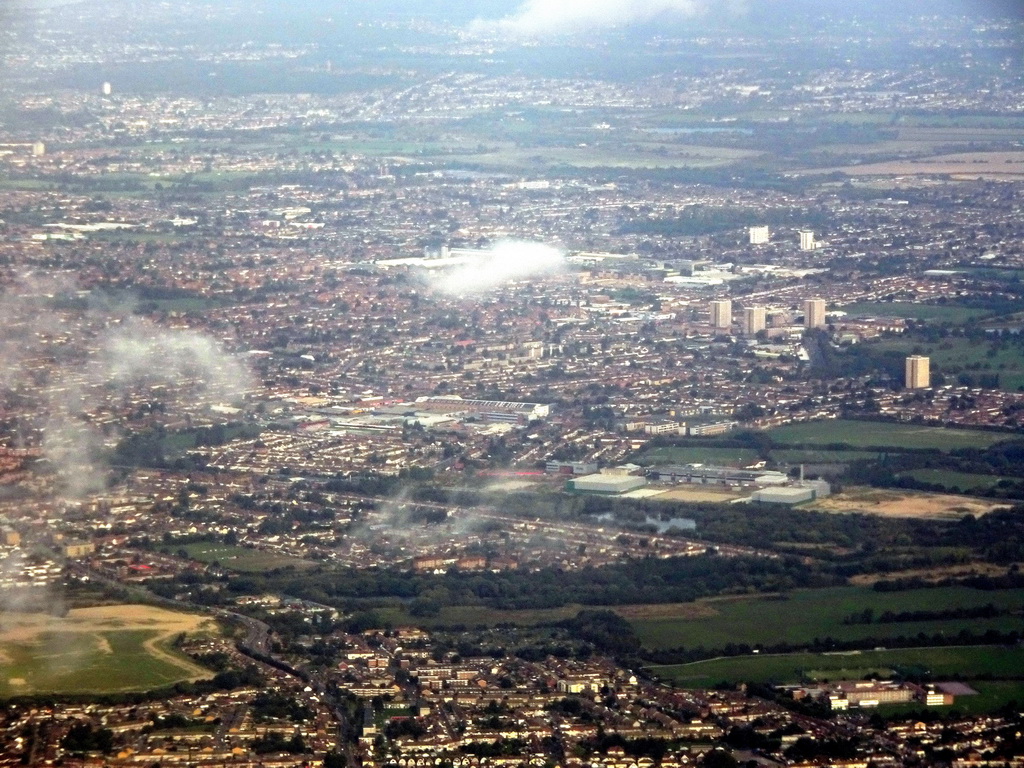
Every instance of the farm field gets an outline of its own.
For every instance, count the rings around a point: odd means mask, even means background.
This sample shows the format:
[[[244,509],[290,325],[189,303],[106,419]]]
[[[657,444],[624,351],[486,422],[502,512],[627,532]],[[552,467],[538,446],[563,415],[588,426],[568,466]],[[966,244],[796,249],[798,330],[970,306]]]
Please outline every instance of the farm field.
[[[860,587],[840,587],[827,589],[795,591],[782,600],[769,595],[744,599],[698,601],[697,605],[712,609],[712,614],[694,616],[692,611],[678,615],[630,619],[645,648],[659,650],[679,647],[716,649],[730,644],[767,645],[778,642],[805,643],[817,638],[831,637],[849,639],[877,638],[884,643],[884,638],[937,634],[955,635],[965,628],[978,633],[991,628],[1006,631],[1021,628],[1021,610],[1024,606],[1024,589],[988,592],[961,587],[949,587],[893,592],[880,592]],[[845,617],[871,609],[876,619],[885,612],[930,611],[984,606],[990,603],[1017,613],[988,619],[936,620],[894,623],[843,624]]]
[[[224,545],[206,542],[187,544],[182,547],[192,559],[205,563],[217,562],[225,569],[243,573],[255,573],[290,567],[305,569],[314,567],[314,562],[282,554],[244,547]]]
[[[989,646],[963,646],[940,648],[919,648],[857,652],[849,654],[812,654],[752,655],[714,659],[680,665],[655,666],[650,668],[654,673],[683,687],[709,687],[719,682],[786,683],[821,680],[861,679],[870,674],[886,677],[901,668],[928,671],[935,680],[956,676],[969,679],[973,676],[1019,676],[1024,668],[1024,649]],[[970,681],[981,696],[961,698],[955,706],[962,709],[973,704],[980,709],[996,706],[1019,695],[1024,688],[1024,681]]]
[[[6,614],[0,634],[0,697],[38,693],[105,693],[160,688],[180,681],[207,678],[213,673],[169,648],[168,643],[175,635],[217,631],[210,617],[174,612],[150,606],[116,605],[71,610],[65,618],[44,614]]]
[[[1011,438],[1009,434],[971,430],[950,429],[894,423],[847,420],[838,419],[793,424],[771,429],[768,434],[778,444],[798,446],[820,445],[825,446],[842,444],[857,448],[868,448],[883,447],[897,449],[930,448],[948,451],[956,448],[971,447],[984,448]]]
[[[903,160],[855,165],[840,168],[818,169],[818,173],[840,171],[851,176],[868,176],[949,175],[959,178],[976,178],[1012,180],[1024,177],[1024,152],[1009,151],[1005,152],[975,152],[946,154],[909,160]]]

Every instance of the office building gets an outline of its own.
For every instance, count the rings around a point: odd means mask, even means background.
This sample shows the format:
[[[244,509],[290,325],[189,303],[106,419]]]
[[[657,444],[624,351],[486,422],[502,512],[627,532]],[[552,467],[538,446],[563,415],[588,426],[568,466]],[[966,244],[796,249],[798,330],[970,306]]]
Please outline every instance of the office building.
[[[804,251],[814,250],[816,247],[815,235],[813,231],[805,230],[800,230],[800,249]]]
[[[825,326],[825,311],[826,307],[824,299],[817,298],[804,301],[804,323],[805,327],[810,329],[817,328],[821,328]]]
[[[112,93],[112,86],[110,82],[103,82],[101,89],[103,96],[110,96]]]
[[[930,359],[927,357],[914,355],[906,358],[905,365],[905,387],[911,389],[929,388],[930,384]]]
[[[756,226],[749,228],[749,243],[752,245],[767,244],[770,239],[770,231],[768,226]]]
[[[744,330],[747,335],[754,335],[766,328],[766,310],[764,306],[745,307],[744,314]]]
[[[711,302],[711,324],[714,329],[719,330],[728,330],[732,324],[732,304],[731,300],[719,300]]]

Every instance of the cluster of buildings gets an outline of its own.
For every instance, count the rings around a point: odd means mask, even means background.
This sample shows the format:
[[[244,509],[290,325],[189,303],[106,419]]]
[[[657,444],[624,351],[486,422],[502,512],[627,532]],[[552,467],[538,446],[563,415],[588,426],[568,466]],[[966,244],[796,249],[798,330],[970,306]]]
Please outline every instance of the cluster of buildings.
[[[852,708],[870,709],[887,704],[902,704],[918,702],[927,706],[945,706],[954,704],[957,695],[977,695],[977,691],[961,683],[944,683],[920,685],[913,683],[888,680],[863,680],[859,681],[841,681],[814,686],[789,686],[784,689],[796,700],[809,699],[827,701],[829,708],[834,711],[845,711]]]
[[[701,763],[711,751],[725,749],[735,759],[791,764],[794,748],[804,754],[799,765],[838,764],[824,752],[815,760],[814,746],[849,739],[855,709],[918,700],[932,706],[973,691],[951,683],[924,687],[891,681],[851,681],[787,688],[785,693],[797,700],[826,699],[835,713],[831,720],[802,714],[741,690],[676,689],[657,684],[601,655],[529,657],[527,653],[491,652],[504,643],[529,643],[528,635],[513,629],[461,634],[462,641],[472,641],[462,654],[450,650],[451,633],[404,628],[358,632],[311,628],[306,635],[278,637],[276,667],[247,657],[223,637],[186,640],[183,649],[199,660],[218,656],[221,664],[246,666],[249,681],[231,689],[114,704],[9,705],[0,714],[0,763],[76,763],[101,760],[112,767],[160,764],[297,766],[323,760],[326,755],[377,768],[407,768],[447,762],[462,766],[529,766],[552,760],[568,766],[611,768],[680,768]],[[940,749],[963,765],[980,765],[1006,744],[1015,722],[1004,715],[948,721],[895,723],[883,726],[858,719],[857,737],[842,765],[896,766],[931,757]],[[105,736],[104,753],[76,754],[72,735],[84,732]],[[724,748],[721,740],[731,732],[761,745],[754,752],[732,737]],[[999,752],[1012,766],[1020,759]],[[637,754],[640,743],[652,748]]]

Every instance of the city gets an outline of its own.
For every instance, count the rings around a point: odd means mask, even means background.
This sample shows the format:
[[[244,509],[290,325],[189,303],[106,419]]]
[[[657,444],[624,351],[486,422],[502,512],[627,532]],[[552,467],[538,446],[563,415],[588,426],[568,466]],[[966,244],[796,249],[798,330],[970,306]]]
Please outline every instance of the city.
[[[1024,766],[1024,247],[1024,20],[1014,8],[833,9],[796,2],[723,16],[684,2],[564,11],[485,1],[446,11],[412,0],[372,8],[331,1],[296,10],[281,2],[34,1],[0,11],[0,352],[0,765],[560,766],[646,768],[692,765]]]

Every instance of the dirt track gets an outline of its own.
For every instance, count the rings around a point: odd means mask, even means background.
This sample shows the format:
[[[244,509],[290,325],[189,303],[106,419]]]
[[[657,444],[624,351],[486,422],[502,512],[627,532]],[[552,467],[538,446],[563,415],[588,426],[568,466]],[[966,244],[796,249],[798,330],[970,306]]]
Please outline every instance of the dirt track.
[[[9,643],[29,643],[46,633],[78,633],[95,635],[102,651],[104,644],[109,651],[109,642],[99,633],[122,630],[151,630],[159,633],[144,643],[145,650],[158,659],[181,669],[193,680],[209,677],[209,671],[164,650],[159,644],[180,633],[193,633],[213,628],[215,623],[207,616],[175,612],[150,606],[136,605],[114,605],[71,610],[64,618],[40,613],[8,613],[0,616],[0,646]]]
[[[1006,507],[1007,503],[967,496],[866,489],[836,494],[815,503],[811,508],[822,511],[835,512],[860,512],[890,517],[933,519],[959,519],[967,514],[982,516],[1000,507]]]

